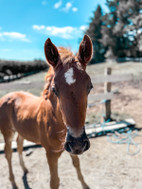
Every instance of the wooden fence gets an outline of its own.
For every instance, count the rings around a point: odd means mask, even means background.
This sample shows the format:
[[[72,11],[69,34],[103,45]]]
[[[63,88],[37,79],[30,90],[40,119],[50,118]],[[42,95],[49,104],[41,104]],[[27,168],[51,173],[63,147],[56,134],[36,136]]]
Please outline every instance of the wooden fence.
[[[129,81],[134,79],[134,78],[133,74],[129,74],[113,75],[112,73],[112,69],[109,67],[105,69],[104,74],[105,75],[102,75],[94,77],[91,78],[93,84],[96,85],[94,84],[104,83],[104,93],[89,95],[89,99],[88,100],[89,104],[92,104],[96,102],[97,101],[104,101],[105,111],[105,118],[104,116],[105,121],[110,119],[111,121],[111,101],[114,97],[114,94],[111,89],[112,83],[125,81]]]

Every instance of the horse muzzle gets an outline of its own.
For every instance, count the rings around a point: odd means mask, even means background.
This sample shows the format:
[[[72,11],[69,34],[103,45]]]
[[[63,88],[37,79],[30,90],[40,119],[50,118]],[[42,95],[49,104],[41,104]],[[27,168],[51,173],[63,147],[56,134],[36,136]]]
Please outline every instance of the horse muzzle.
[[[90,144],[89,139],[88,140],[85,130],[85,128],[81,136],[76,138],[77,137],[73,137],[70,133],[68,129],[67,132],[67,134],[66,141],[64,145],[65,150],[70,153],[74,154],[79,155],[86,151],[90,148]]]

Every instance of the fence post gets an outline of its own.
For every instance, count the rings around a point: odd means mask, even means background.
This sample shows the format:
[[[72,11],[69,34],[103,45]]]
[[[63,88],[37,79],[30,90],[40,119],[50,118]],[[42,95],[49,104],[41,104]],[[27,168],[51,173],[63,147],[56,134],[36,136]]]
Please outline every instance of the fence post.
[[[105,112],[104,119],[105,121],[110,120],[111,120],[111,100],[105,100],[105,110],[104,114]],[[104,93],[112,92],[111,91],[111,82],[105,82],[104,85]],[[109,67],[105,69],[105,73],[104,73],[107,77],[107,75],[111,75],[112,69]]]

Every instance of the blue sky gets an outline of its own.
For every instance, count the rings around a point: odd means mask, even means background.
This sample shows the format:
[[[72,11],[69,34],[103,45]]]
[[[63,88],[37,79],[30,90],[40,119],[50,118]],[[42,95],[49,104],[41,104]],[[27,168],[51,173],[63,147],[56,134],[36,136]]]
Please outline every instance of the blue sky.
[[[106,12],[105,0],[0,0],[0,59],[26,60],[39,59],[39,58],[44,59],[44,53],[43,48],[45,40],[50,37],[53,43],[58,46],[62,46],[71,47],[74,52],[78,51],[79,42],[79,38],[83,38],[83,32],[89,23],[94,11],[99,3]]]

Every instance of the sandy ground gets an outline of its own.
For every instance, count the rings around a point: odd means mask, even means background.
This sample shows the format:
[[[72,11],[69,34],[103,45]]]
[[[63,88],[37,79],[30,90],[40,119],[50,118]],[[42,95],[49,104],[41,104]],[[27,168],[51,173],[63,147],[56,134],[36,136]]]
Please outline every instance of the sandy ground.
[[[142,189],[142,144],[139,144],[140,151],[137,155],[133,156],[127,154],[128,144],[115,144],[109,143],[106,136],[91,139],[91,148],[86,152],[83,155],[79,156],[81,164],[82,171],[85,179],[91,189]],[[131,117],[136,121],[136,125],[138,128],[142,128],[142,81],[140,77],[139,80],[118,83],[112,85],[112,90],[117,91],[115,97],[112,101],[112,118],[119,119],[123,119]],[[22,171],[20,167],[17,152],[13,153],[13,164],[16,181],[20,189],[30,189],[28,188],[37,189],[49,189],[49,180],[50,176],[47,162],[44,150],[43,148],[35,148],[30,156],[26,156],[26,151],[24,151],[24,155],[25,163],[29,171],[27,178],[27,186],[24,186],[23,179],[22,180],[23,175]],[[81,185],[77,178],[75,170],[71,163],[71,159],[68,153],[64,152],[59,160],[60,189],[82,189]],[[6,160],[4,154],[0,154],[0,189],[11,189],[11,185],[8,176],[8,169]],[[95,122],[95,123],[100,121],[102,113],[102,106],[98,105],[88,109],[86,122],[89,124]],[[132,65],[130,68],[131,71],[141,74],[140,68],[142,68],[141,64],[139,67]],[[103,85],[97,85],[94,89],[94,93],[103,91]],[[142,137],[135,137],[136,142],[142,142]],[[131,147],[131,151],[136,151],[135,145]],[[126,72],[128,72],[125,65],[121,65],[125,67]],[[98,73],[100,73],[99,70],[103,70],[98,67]],[[116,73],[120,69],[116,67]],[[138,133],[142,136],[142,130]],[[91,67],[89,71],[92,71]],[[104,65],[99,65],[101,67]]]
[[[91,139],[91,148],[87,152],[80,156],[81,168],[86,181],[91,189],[142,189],[142,152],[141,152],[135,156],[129,156],[126,152],[127,145],[115,145],[107,142],[106,137],[99,137],[101,138]],[[45,153],[43,147],[38,149],[34,149],[32,154],[30,156],[26,156],[24,151],[24,157],[26,165],[29,170],[27,177],[27,181],[29,188],[36,189],[49,189],[49,172],[48,165],[46,160]],[[82,188],[79,181],[78,181],[74,167],[72,165],[70,157],[68,153],[64,152],[59,160],[60,189],[80,189]],[[7,163],[4,157],[4,155],[0,155],[0,189],[11,189],[11,185],[8,179],[8,172]],[[29,189],[24,186],[22,178],[23,174],[20,166],[18,160],[18,154],[13,152],[13,159],[14,171],[17,184],[19,187],[19,189]]]

